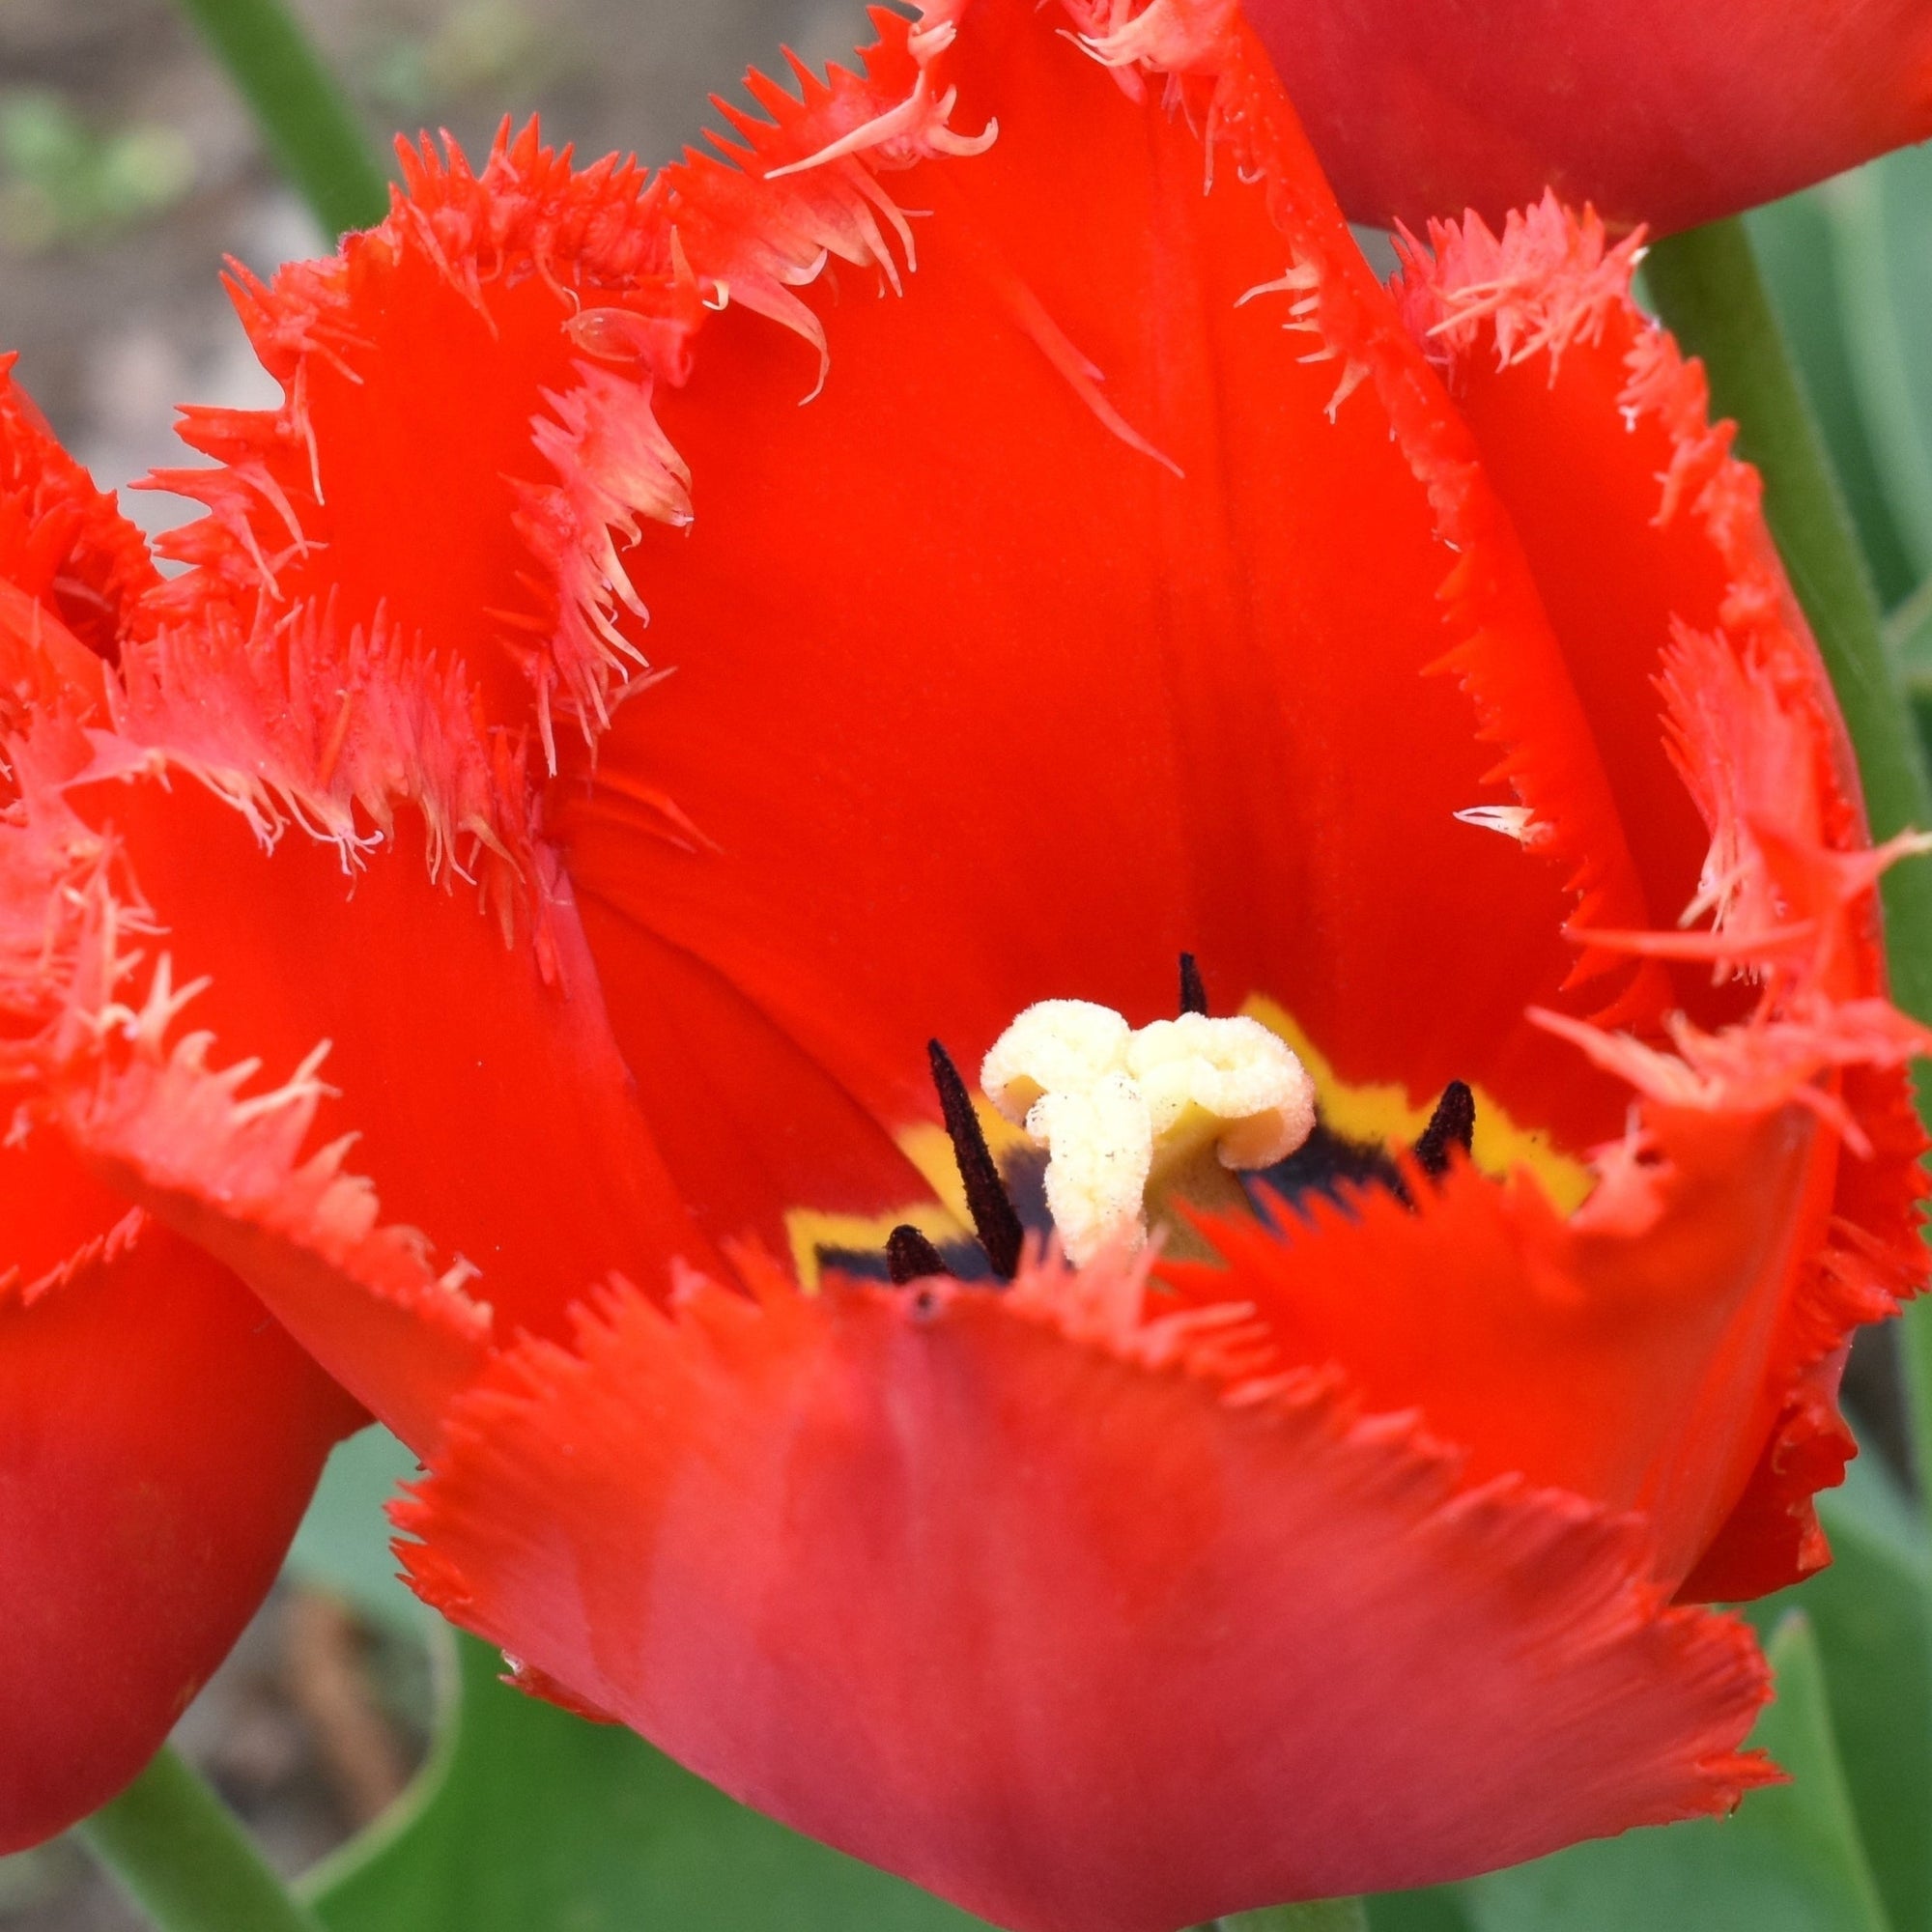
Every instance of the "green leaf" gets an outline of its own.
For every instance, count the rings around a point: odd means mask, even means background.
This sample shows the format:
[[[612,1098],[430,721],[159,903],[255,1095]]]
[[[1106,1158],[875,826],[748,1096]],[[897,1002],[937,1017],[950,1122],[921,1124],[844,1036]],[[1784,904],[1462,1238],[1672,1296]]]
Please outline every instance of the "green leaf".
[[[1779,323],[1802,377],[1884,603],[1889,607],[1908,595],[1920,574],[1900,534],[1866,427],[1861,390],[1845,330],[1846,318],[1868,294],[1856,269],[1846,262],[1846,241],[1830,199],[1835,185],[1804,192],[1752,212],[1746,220]]]
[[[1782,1613],[1794,1605],[1809,1616],[1823,1662],[1832,1723],[1862,1842],[1891,1921],[1900,1928],[1932,1925],[1932,1558],[1915,1510],[1870,1452],[1853,1463],[1846,1486],[1818,1499],[1834,1555],[1832,1567],[1764,1607]]]
[[[578,1719],[501,1685],[498,1655],[469,1638],[457,1638],[458,1704],[426,1770],[392,1813],[312,1874],[304,1889],[328,1932],[968,1932],[980,1922],[910,1886],[806,1839],[737,1804],[626,1731]]]
[[[1927,578],[1889,613],[1886,622],[1887,640],[1909,684],[1922,688],[1932,677],[1932,577]]]
[[[1778,1692],[1753,1736],[1790,1773],[1792,1783],[1751,1793],[1733,1817],[1634,1832],[1619,1838],[1581,1845],[1536,1862],[1471,1882],[1461,1889],[1476,1932],[1623,1932],[1645,1924],[1708,1932],[1891,1932],[1860,1840],[1832,1731],[1820,1651],[1804,1614],[1792,1612],[1768,1646]]]
[[[1454,1888],[1445,1886],[1375,1896],[1366,1902],[1371,1932],[1470,1932],[1470,1922]]]
[[[1902,539],[1920,575],[1932,570],[1932,152],[1904,150],[1830,185],[1822,199],[1833,226],[1841,269],[1838,290],[1843,330],[1866,434]]]

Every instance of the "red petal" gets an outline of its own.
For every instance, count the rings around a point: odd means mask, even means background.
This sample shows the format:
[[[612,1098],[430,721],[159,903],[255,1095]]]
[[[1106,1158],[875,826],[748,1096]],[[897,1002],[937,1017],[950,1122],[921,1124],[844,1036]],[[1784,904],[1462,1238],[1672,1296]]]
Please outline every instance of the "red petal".
[[[113,495],[97,490],[87,472],[60,446],[43,417],[13,378],[15,355],[0,354],[0,582],[39,607],[43,616],[103,659],[113,660],[132,607],[158,582],[143,535],[118,512]],[[0,606],[0,674],[11,684],[14,667],[6,654],[10,612]],[[0,723],[13,729],[13,721],[0,709]]]
[[[55,1133],[35,1127],[18,1084],[42,1021],[40,978],[61,914],[48,893],[47,855],[18,796],[22,730],[73,752],[81,720],[98,720],[131,605],[156,582],[142,538],[57,444],[0,359],[0,1110],[11,1124],[0,1156],[0,1625],[7,1633],[0,1677],[0,1853],[39,1841],[96,1807],[137,1772],[235,1638],[271,1581],[331,1441],[360,1421],[360,1411],[301,1353],[233,1276],[89,1176]]]
[[[865,78],[760,95],[778,124],[742,123],[741,175],[711,161],[669,170],[663,195],[693,274],[733,304],[707,322],[655,412],[691,472],[692,526],[646,524],[623,560],[650,612],[653,662],[676,673],[629,701],[593,753],[572,751],[549,799],[624,1047],[678,1178],[720,1232],[773,1222],[784,1203],[873,1209],[906,1199],[907,1176],[887,1136],[935,1113],[919,1072],[930,1034],[973,1059],[1021,1006],[1055,993],[1164,1011],[1177,951],[1197,951],[1220,1001],[1265,991],[1291,1009],[1348,1078],[1396,1081],[1426,1102],[1453,1076],[1472,1077],[1578,1144],[1616,1127],[1621,1100],[1525,1033],[1524,1004],[1559,993],[1578,960],[1556,930],[1581,894],[1594,921],[1643,903],[1583,718],[1507,526],[1462,428],[1370,282],[1252,45],[1220,9],[1189,8],[1191,110],[1214,128],[1211,156],[1138,68],[1109,73],[1031,8],[985,0],[936,55],[889,18]],[[891,145],[810,166],[865,125],[957,87],[947,128],[999,138],[969,158]],[[831,352],[821,394],[811,355],[737,297],[770,255],[796,332]],[[1537,809],[1544,841],[1534,857],[1454,814],[1519,796]],[[914,271],[876,210],[923,209]],[[804,234],[843,256],[816,281],[787,249]],[[1560,997],[1592,1010],[1631,982],[1622,976]],[[825,210],[880,227],[868,255]],[[778,1094],[799,1096],[813,1125],[796,1133]],[[695,1094],[686,1056],[711,1070]]]
[[[1473,206],[1493,221],[1552,186],[1569,201],[1591,201],[1620,223],[1681,228],[1777,197],[1932,132],[1932,19],[1918,0],[1711,0],[1690,8],[1666,0],[1487,0],[1479,7],[1417,7],[1409,0],[1247,0],[1247,11],[1274,57],[1346,208],[1364,222],[1419,221]]]
[[[0,630],[20,708],[4,776],[23,793],[0,829],[0,1070],[28,1118],[57,1122],[99,1169],[242,1272],[305,1342],[411,1440],[433,1440],[439,1403],[472,1372],[494,1310],[502,1333],[557,1327],[563,1303],[613,1264],[648,1267],[668,1247],[693,1247],[614,1056],[570,904],[531,837],[518,755],[487,733],[460,667],[440,666],[382,618],[351,630],[334,611],[239,613],[216,602],[171,625],[157,595],[116,620],[134,627],[109,678],[42,602]],[[105,501],[16,407],[0,427],[14,434],[14,495],[0,497],[0,530],[29,561],[65,528],[68,557],[119,553]]]
[[[1158,1932],[1259,1904],[1454,1878],[1624,1826],[1723,1809],[1767,1768],[1735,1752],[1764,1693],[1762,1665],[1735,1623],[1662,1607],[1641,1538],[1577,1497],[1505,1481],[1473,1486],[1404,1418],[1363,1418],[1321,1377],[1248,1378],[1238,1308],[1143,1321],[1138,1280],[1104,1263],[1080,1276],[1037,1269],[1005,1294],[947,1287],[919,1297],[837,1288],[814,1299],[760,1278],[762,1305],[695,1283],[669,1317],[632,1293],[613,1295],[582,1327],[580,1357],[547,1346],[523,1349],[464,1403],[431,1480],[398,1519],[428,1545],[404,1550],[418,1586],[452,1615],[629,1722],[740,1798],[1022,1932]]]
[[[235,742],[226,767],[169,746],[164,710],[138,736],[96,739],[93,771],[156,772],[33,791],[19,839],[60,839],[65,864],[41,890],[71,910],[60,952],[39,986],[44,1032],[29,1052],[40,1108],[116,1181],[238,1268],[312,1351],[412,1444],[434,1440],[440,1403],[474,1370],[486,1336],[559,1330],[563,1304],[615,1264],[656,1271],[667,1249],[695,1249],[612,1052],[568,904],[549,908],[547,952],[482,917],[468,889],[431,882],[418,824],[401,819],[394,846],[345,869],[341,853],[287,823],[272,857],[261,849],[244,812],[193,781],[269,810]],[[200,689],[218,711],[218,682]]]
[[[936,1111],[916,1071],[935,1031],[970,1060],[1022,1004],[1058,990],[1159,1011],[1178,950],[1201,952],[1220,998],[1273,993],[1350,1079],[1396,1081],[1421,1100],[1467,1075],[1576,1145],[1615,1126],[1621,1095],[1525,1021],[1529,1002],[1646,1011],[1647,963],[1575,992],[1566,910],[1616,927],[1649,920],[1576,695],[1466,434],[1365,273],[1260,55],[1224,6],[1152,14],[1098,65],[1025,6],[983,0],[957,40],[886,16],[866,72],[759,94],[778,125],[736,119],[742,142],[651,181],[612,162],[575,176],[526,132],[482,170],[407,156],[412,198],[341,256],[238,291],[254,341],[286,390],[278,411],[194,414],[189,435],[223,467],[173,479],[214,511],[178,545],[197,567],[153,599],[123,735],[281,789],[298,816],[345,840],[422,811],[431,854],[472,853],[499,917],[521,907],[546,941],[547,831],[561,838],[620,1048],[677,1183],[707,1232],[781,1234],[787,1208],[881,1209],[926,1191],[895,1141]],[[290,1067],[327,1031],[338,1044],[450,1030],[465,1014],[327,1017],[334,988],[283,1038],[262,992],[223,1045]],[[635,690],[592,756],[642,592],[673,678]],[[554,707],[577,714],[538,828],[524,794],[527,735],[551,756]],[[1498,795],[1534,808],[1538,856],[1454,819]],[[298,983],[299,952],[242,967],[211,949],[214,993]],[[158,832],[137,870],[185,958],[201,944],[163,890]],[[390,1210],[473,1254],[467,1229],[401,1198],[370,1162]],[[775,320],[835,355],[826,394],[798,411],[809,360]],[[1157,59],[1184,69],[1185,115],[1149,98]],[[553,1254],[548,1318],[584,1279]],[[213,644],[193,641],[212,596],[235,606]],[[915,274],[904,205],[930,204]],[[379,1131],[353,1094],[342,1118]]]
[[[1418,1186],[1415,1210],[1376,1187],[1344,1210],[1317,1199],[1273,1235],[1249,1222],[1206,1224],[1267,1327],[1279,1368],[1341,1364],[1369,1407],[1423,1413],[1432,1430],[1466,1448],[1471,1481],[1520,1475],[1573,1492],[1612,1512],[1641,1511],[1658,1549],[1658,1577],[1673,1589],[1696,1564],[1739,1498],[1788,1397],[1788,1330],[1803,1323],[1830,1217],[1839,1149],[1802,1108],[1742,1121],[1657,1110],[1580,1211],[1561,1220],[1533,1183],[1500,1186],[1460,1163],[1439,1189]],[[1220,1268],[1168,1269],[1187,1301],[1215,1306],[1231,1292]]]
[[[0,1151],[0,1198],[18,1279],[0,1278],[0,1618],[7,1634],[0,1673],[0,1853],[47,1837],[105,1801],[141,1767],[239,1634],[272,1581],[330,1445],[362,1416],[226,1270],[93,1182],[50,1135]]]
[[[1907,1085],[1888,1068],[1851,1068],[1843,1075],[1846,1101],[1873,1147],[1867,1157],[1842,1156],[1837,1166],[1831,1238],[1816,1254],[1803,1292],[1787,1311],[1764,1385],[1781,1410],[1739,1503],[1680,1592],[1688,1601],[1739,1601],[1770,1593],[1820,1568],[1830,1555],[1811,1499],[1819,1490],[1836,1486],[1856,1446],[1836,1409],[1845,1341],[1855,1326],[1892,1315],[1901,1299],[1923,1289],[1925,1263],[1918,1229],[1924,1186],[1919,1164],[1925,1138]]]
[[[44,1033],[18,1076],[104,1173],[243,1272],[301,1339],[411,1441],[433,1440],[439,1403],[472,1371],[488,1333],[554,1332],[569,1300],[614,1265],[656,1279],[667,1251],[706,1254],[668,1181],[611,1038],[565,880],[534,835],[525,742],[561,707],[591,726],[612,689],[611,535],[670,473],[652,470],[647,388],[604,395],[573,330],[599,313],[674,336],[696,293],[639,281],[643,223],[638,172],[610,164],[579,176],[529,139],[500,157],[488,192],[465,169],[408,158],[413,201],[345,254],[236,291],[256,345],[287,392],[273,412],[190,412],[188,437],[220,464],[172,479],[214,512],[176,543],[194,569],[145,598],[110,702],[114,731],[87,741],[44,727],[26,755],[39,781],[5,855],[22,943],[7,995]],[[142,1014],[140,1026],[90,1028],[105,1006]],[[58,958],[44,958],[47,907],[66,924]],[[204,980],[183,1016],[166,992]]]
[[[1853,1151],[1838,1162],[1829,1218],[1799,1245],[1806,1269],[1784,1300],[1755,1406],[1777,1421],[1733,1523],[1686,1588],[1735,1597],[1781,1586],[1824,1559],[1808,1495],[1838,1477],[1850,1443],[1835,1414],[1836,1359],[1853,1325],[1886,1316],[1922,1281],[1918,1159],[1925,1147],[1894,1052],[1882,1046],[1884,969],[1869,851],[1854,764],[1829,683],[1759,511],[1758,477],[1730,455],[1731,425],[1710,423],[1703,376],[1630,300],[1634,247],[1607,248],[1601,226],[1546,199],[1494,235],[1477,219],[1430,227],[1430,251],[1410,243],[1402,300],[1412,333],[1433,348],[1519,529],[1589,715],[1653,906],[1716,906],[1712,929],[1628,939],[1634,946],[1676,951],[1675,996],[1704,1026],[1751,1022],[1679,1042],[1711,1099],[1746,1112],[1849,1059],[1833,1080]],[[1623,1049],[1623,1063],[1641,1086],[1664,1071]],[[1757,980],[1710,977],[1713,963],[1750,965]],[[1613,1061],[1609,1044],[1579,1036],[1579,1043]],[[1915,1030],[1889,1024],[1907,1051]]]
[[[13,735],[34,716],[59,708],[84,716],[99,704],[104,689],[100,660],[115,658],[127,610],[157,581],[141,533],[120,516],[112,497],[96,490],[86,472],[65,452],[13,376],[14,356],[0,355],[0,734]],[[15,790],[13,775],[0,758],[0,803],[11,802]]]
[[[1667,922],[1694,899],[1719,814],[1765,813],[1795,837],[1844,848],[1866,844],[1854,766],[1827,677],[1760,513],[1758,475],[1730,455],[1733,425],[1710,422],[1703,373],[1631,300],[1635,245],[1609,246],[1595,215],[1577,216],[1548,196],[1493,235],[1477,219],[1430,226],[1428,249],[1408,241],[1400,300],[1410,330],[1440,367],[1522,542],[1585,708],[1651,904]],[[1720,665],[1691,674],[1705,684],[1726,664],[1736,688],[1704,699],[1723,720],[1724,742],[1686,743],[1699,722],[1659,685],[1688,632],[1715,640]],[[1748,998],[1713,999],[1707,974],[1679,973],[1678,1003],[1725,1018],[1748,1009]],[[1866,902],[1857,926],[1864,964],[1838,991],[1870,992],[1879,982],[1877,933]],[[1802,775],[1751,770],[1746,732],[1758,740],[1757,764],[1797,763]]]
[[[172,538],[171,553],[197,565],[156,608],[187,616],[213,592],[274,619],[314,600],[345,630],[382,625],[416,659],[465,689],[466,709],[517,731],[535,722],[548,747],[554,708],[596,722],[625,662],[608,613],[626,592],[611,582],[609,524],[675,511],[678,482],[660,459],[649,424],[649,389],[601,387],[578,341],[584,310],[675,338],[696,295],[646,282],[664,240],[646,221],[639,170],[611,158],[582,173],[536,145],[533,128],[477,181],[462,158],[401,151],[410,194],[381,227],[346,239],[340,257],[286,267],[269,287],[244,278],[232,291],[256,351],[286,392],[276,411],[187,411],[183,435],[219,466],[159,474],[156,483],[208,502],[213,515]]]

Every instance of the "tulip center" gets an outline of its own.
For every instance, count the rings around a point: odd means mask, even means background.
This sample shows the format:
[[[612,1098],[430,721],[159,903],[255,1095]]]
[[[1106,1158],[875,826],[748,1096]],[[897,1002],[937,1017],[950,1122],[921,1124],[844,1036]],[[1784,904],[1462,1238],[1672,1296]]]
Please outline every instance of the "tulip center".
[[[1312,1189],[1344,1201],[1349,1188],[1379,1184],[1406,1203],[1414,1176],[1440,1176],[1457,1149],[1468,1154],[1476,1122],[1475,1095],[1467,1084],[1452,1081],[1409,1150],[1407,1170],[1378,1143],[1351,1141],[1332,1131],[1321,1119],[1316,1080],[1279,1032],[1249,1015],[1212,1019],[1192,956],[1182,955],[1180,1014],[1136,1029],[1118,1011],[1086,1001],[1047,1000],[1023,1010],[984,1056],[980,1085],[991,1111],[982,1117],[952,1058],[936,1039],[927,1047],[960,1198],[978,1239],[965,1244],[907,1221],[893,1227],[883,1256],[887,1278],[901,1285],[940,1274],[1009,1281],[1018,1268],[1028,1226],[1056,1234],[1069,1261],[1083,1264],[1113,1243],[1133,1251],[1157,1234],[1168,1256],[1214,1259],[1186,1210],[1270,1213]],[[996,1157],[986,1131],[1004,1122],[1013,1127]],[[819,1258],[850,1268],[860,1257],[820,1250]]]
[[[1316,1124],[1315,1085],[1284,1040],[1250,1017],[1212,1018],[1195,1009],[1135,1029],[1113,1009],[1064,998],[1036,1004],[1017,1016],[981,1064],[980,1088],[997,1110],[1048,1156],[1042,1179],[1046,1205],[1069,1260],[1081,1264],[1110,1243],[1142,1246],[1152,1223],[1169,1229],[1168,1248],[1186,1244],[1191,1232],[1173,1210],[1179,1201],[1222,1211],[1246,1204],[1234,1174],[1267,1168],[1301,1148]]]
[[[1130,1249],[1156,1237],[1168,1257],[1215,1260],[1192,1215],[1251,1213],[1273,1224],[1311,1217],[1321,1200],[1350,1215],[1366,1188],[1417,1207],[1416,1188],[1441,1178],[1459,1157],[1495,1180],[1527,1171],[1565,1213],[1589,1194],[1593,1174],[1479,1088],[1452,1079],[1432,1104],[1417,1107],[1401,1087],[1348,1082],[1284,1009],[1251,993],[1238,1018],[1213,1018],[1193,956],[1182,954],[1178,1017],[1136,1028],[1118,1012],[1085,1001],[1048,1000],[1023,1010],[984,1056],[978,1098],[941,1042],[927,1043],[943,1125],[912,1123],[897,1138],[933,1193],[894,1212],[851,1214],[800,1206],[786,1216],[799,1280],[812,1290],[825,1270],[905,1285],[935,1275],[998,1286],[1017,1273],[1027,1236],[1054,1236],[1076,1264],[1117,1239]]]

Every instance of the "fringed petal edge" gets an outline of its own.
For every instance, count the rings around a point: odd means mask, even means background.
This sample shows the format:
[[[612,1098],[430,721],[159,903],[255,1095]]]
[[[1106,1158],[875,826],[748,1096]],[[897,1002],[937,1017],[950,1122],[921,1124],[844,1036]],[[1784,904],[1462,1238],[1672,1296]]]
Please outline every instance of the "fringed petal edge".
[[[744,1263],[753,1298],[691,1276],[665,1310],[621,1283],[582,1311],[577,1346],[521,1345],[460,1403],[427,1480],[394,1511],[412,1581],[426,1599],[596,1708],[614,1712],[747,1801],[1027,1932],[1152,1931],[1262,1902],[1421,1883],[1535,1855],[1582,1834],[1725,1809],[1774,1770],[1738,1747],[1768,1689],[1753,1642],[1733,1621],[1669,1607],[1651,1582],[1642,1526],[1513,1477],[1470,1486],[1411,1415],[1364,1415],[1333,1373],[1258,1374],[1252,1312],[1240,1303],[1159,1315],[1140,1267],[1109,1255],[1077,1273],[1036,1254],[1007,1293],[939,1284],[915,1296],[838,1284],[809,1298],[766,1263]],[[948,1595],[989,1535],[1006,1554],[968,1632]],[[1491,1733],[1481,1795],[1437,1758],[1509,1711],[1522,1718],[1506,1742]],[[1177,1493],[1198,1451],[1278,1496]],[[1324,1669],[1307,1617],[1328,1634],[1375,1627],[1378,1661]],[[1522,1668],[1540,1689],[1513,1699],[1491,1686],[1482,1725],[1456,1710],[1460,1683]],[[1523,1804],[1519,1753],[1548,1763],[1561,1819]],[[914,1694],[932,1721],[884,1737],[871,1720]],[[1392,1765],[1427,1763],[1427,1790],[1391,1798]],[[1104,1502],[1131,1463],[1141,1471],[1128,1519]],[[1332,1793],[1375,1789],[1386,1831]],[[1357,1704],[1377,1682],[1408,1687],[1380,1713]],[[1420,1663],[1446,1643],[1468,1667],[1447,1675]],[[840,1516],[861,1504],[870,1526],[849,1541]],[[1132,1803],[1100,1804],[1124,1776]],[[1214,1606],[1238,1574],[1240,1605]]]
[[[1748,1115],[1795,1105],[1813,1111],[1844,1143],[1828,1236],[1791,1305],[1768,1376],[1783,1412],[1736,1519],[1685,1587],[1690,1596],[1752,1596],[1791,1581],[1827,1559],[1809,1496],[1838,1479],[1853,1446],[1834,1406],[1838,1362],[1854,1327],[1890,1315],[1923,1285],[1921,1132],[1908,1103],[1904,1065],[1932,1049],[1932,1035],[1886,999],[1875,884],[1884,867],[1932,845],[1918,834],[1869,846],[1852,756],[1825,671],[1761,515],[1759,476],[1732,454],[1735,425],[1711,421],[1704,371],[1634,306],[1630,284],[1642,253],[1640,233],[1612,245],[1593,213],[1573,213],[1548,195],[1494,233],[1475,214],[1400,240],[1405,268],[1395,290],[1407,326],[1454,386],[1467,358],[1491,353],[1505,366],[1544,356],[1554,374],[1566,351],[1629,338],[1620,411],[1662,431],[1671,457],[1658,482],[1657,526],[1689,519],[1720,565],[1725,588],[1715,632],[1676,623],[1656,680],[1667,748],[1711,837],[1697,891],[1674,930],[1581,928],[1579,939],[1634,955],[1709,962],[1715,974],[1757,989],[1746,1019],[1712,1032],[1667,1014],[1662,1044],[1542,1011],[1533,1016],[1658,1106]]]

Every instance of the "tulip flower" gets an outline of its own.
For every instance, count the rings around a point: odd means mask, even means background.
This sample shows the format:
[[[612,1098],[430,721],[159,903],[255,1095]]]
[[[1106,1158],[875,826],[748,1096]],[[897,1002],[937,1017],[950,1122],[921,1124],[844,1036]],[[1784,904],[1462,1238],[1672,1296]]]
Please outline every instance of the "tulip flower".
[[[0,1613],[9,1636],[0,1669],[0,1850],[34,1842],[99,1804],[141,1767],[268,1591],[332,1442],[363,1418],[229,1271],[90,1173],[69,1141],[11,1106],[0,1164],[7,1244],[0,1274]],[[143,539],[64,453],[14,384],[10,360],[0,360],[0,732],[15,744],[31,724],[38,743],[105,725],[113,662],[134,607],[158,583]],[[0,952],[8,989],[0,1012],[0,1083],[31,1048],[49,911],[30,884],[39,874],[32,826],[19,824],[21,766],[0,751],[0,822],[7,826],[0,877]]]
[[[14,734],[8,901],[41,937],[8,966],[18,1118],[227,1268],[429,1467],[401,1516],[418,1591],[510,1654],[526,1688],[630,1724],[745,1801],[1024,1932],[1157,1932],[1258,1904],[1451,1879],[1626,1827],[1722,1811],[1774,1770],[1740,1747],[1767,1690],[1749,1632],[1704,1604],[1779,1587],[1826,1560],[1810,1501],[1851,1452],[1833,1399],[1848,1334],[1918,1286],[1918,1136],[1902,1065],[1926,1040],[1885,998],[1870,846],[1830,688],[1700,376],[1629,301],[1633,249],[1557,206],[1433,231],[1392,295],[1369,275],[1254,35],[1226,0],[1161,0],[1134,14],[983,0],[877,20],[861,63],[754,91],[718,151],[650,175],[505,137],[479,171],[423,149],[384,224],[236,296],[281,407],[186,415],[207,518],[173,540],[186,573],[143,594],[86,730],[44,702]]]
[[[1592,203],[1614,223],[1667,230],[1694,225],[1782,195],[1932,133],[1932,13],[1917,0],[1721,0],[1692,8],[1662,0],[1489,0],[1436,7],[1410,0],[1247,0],[1247,10],[1279,68],[1345,209],[1365,223],[1411,222],[1472,206],[1494,221],[1551,186],[1568,200]]]

